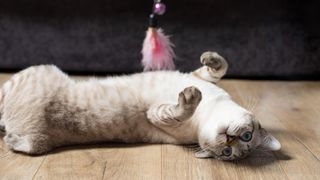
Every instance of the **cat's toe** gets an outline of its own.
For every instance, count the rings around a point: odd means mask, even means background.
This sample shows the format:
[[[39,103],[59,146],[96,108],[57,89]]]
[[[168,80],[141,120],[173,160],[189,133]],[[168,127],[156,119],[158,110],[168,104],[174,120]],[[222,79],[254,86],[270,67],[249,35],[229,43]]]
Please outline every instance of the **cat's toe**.
[[[225,59],[217,53],[215,52],[206,52],[201,55],[200,60],[202,64],[211,68],[217,71],[218,71],[225,66],[222,66],[227,63]]]
[[[193,106],[191,107],[197,106],[200,102],[202,98],[202,95],[199,89],[193,86],[192,86],[184,89],[179,95],[179,105],[186,107]]]

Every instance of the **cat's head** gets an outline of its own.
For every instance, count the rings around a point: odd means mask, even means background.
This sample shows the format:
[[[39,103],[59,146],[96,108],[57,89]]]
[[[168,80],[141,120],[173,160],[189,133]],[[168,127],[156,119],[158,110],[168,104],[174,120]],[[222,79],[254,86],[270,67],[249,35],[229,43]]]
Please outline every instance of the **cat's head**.
[[[204,125],[199,135],[199,142],[201,150],[194,155],[199,158],[206,158],[211,157],[222,160],[231,160],[243,158],[255,149],[260,147],[267,150],[275,151],[281,148],[279,141],[274,138],[271,134],[261,127],[260,123],[256,120],[254,115],[233,102],[229,103],[222,103],[214,108],[212,108],[209,119]]]

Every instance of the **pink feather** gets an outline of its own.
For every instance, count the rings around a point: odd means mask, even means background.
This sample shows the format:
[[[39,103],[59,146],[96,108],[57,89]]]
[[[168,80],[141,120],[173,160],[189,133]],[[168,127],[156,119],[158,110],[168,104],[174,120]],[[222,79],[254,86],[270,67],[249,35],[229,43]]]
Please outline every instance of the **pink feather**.
[[[168,36],[164,35],[163,30],[161,29],[149,28],[147,32],[146,33],[146,37],[143,43],[143,47],[141,52],[143,56],[142,61],[142,63],[144,67],[144,71],[153,70],[171,70],[175,69],[175,64],[174,66],[173,58],[175,58],[175,56],[174,52],[172,48],[174,46],[170,41]]]

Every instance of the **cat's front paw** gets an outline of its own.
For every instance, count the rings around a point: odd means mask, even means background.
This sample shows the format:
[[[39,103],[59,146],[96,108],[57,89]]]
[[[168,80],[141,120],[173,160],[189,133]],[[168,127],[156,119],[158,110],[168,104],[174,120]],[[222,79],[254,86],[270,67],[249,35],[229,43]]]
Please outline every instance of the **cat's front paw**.
[[[200,60],[202,64],[211,68],[217,71],[221,70],[227,67],[227,63],[225,59],[217,53],[216,52],[212,52],[208,51],[209,52],[205,52],[201,55]]]
[[[183,109],[187,109],[196,108],[200,102],[202,98],[202,95],[199,89],[193,86],[191,86],[186,88],[181,92],[180,92],[178,101],[179,103],[179,107]]]

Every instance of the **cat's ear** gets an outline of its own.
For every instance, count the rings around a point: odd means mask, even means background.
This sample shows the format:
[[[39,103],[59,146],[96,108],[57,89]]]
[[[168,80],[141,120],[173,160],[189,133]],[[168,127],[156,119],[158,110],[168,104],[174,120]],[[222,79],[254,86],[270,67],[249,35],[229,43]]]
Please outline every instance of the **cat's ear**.
[[[280,142],[268,132],[264,129],[262,128],[260,129],[261,135],[261,144],[260,146],[268,150],[275,151],[280,150],[281,146]]]
[[[195,157],[200,158],[208,158],[212,157],[211,152],[206,150],[201,150],[195,153]]]

